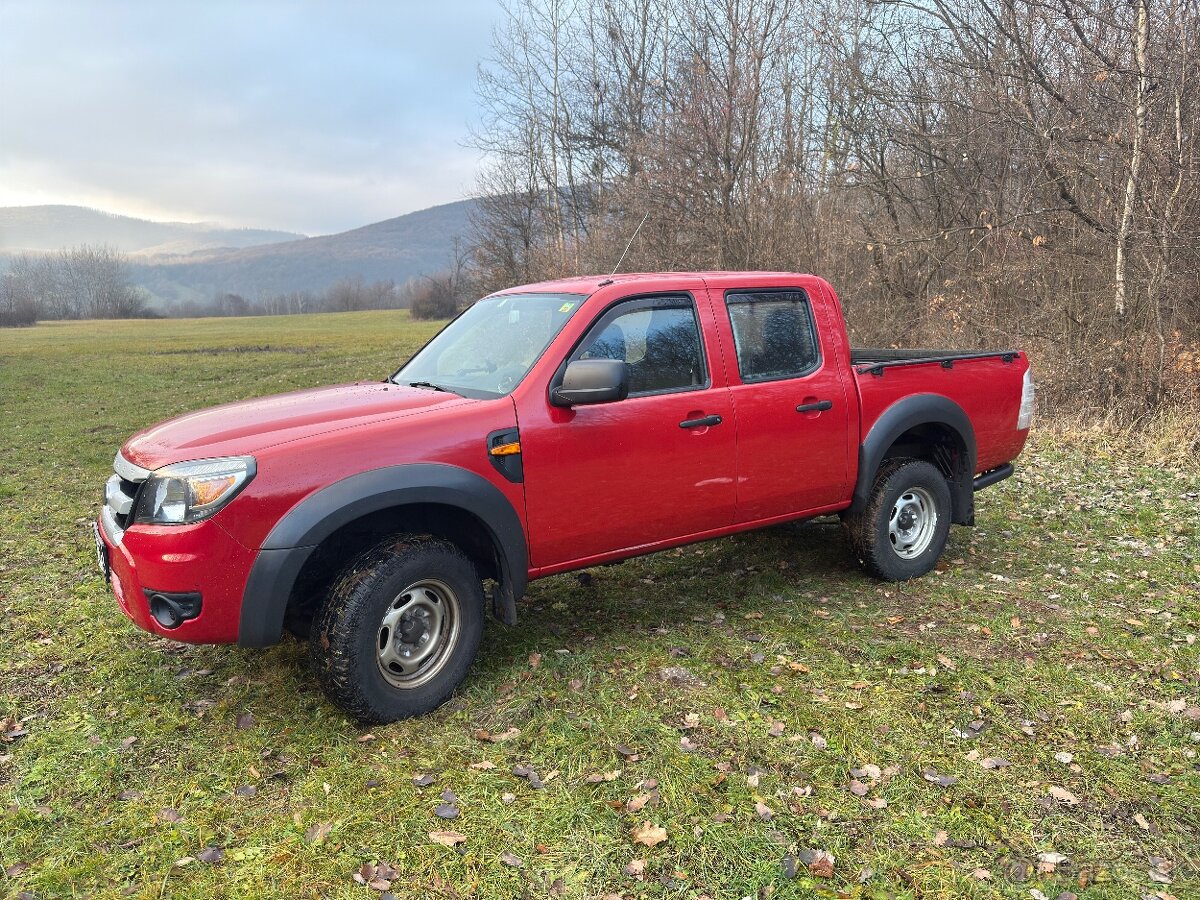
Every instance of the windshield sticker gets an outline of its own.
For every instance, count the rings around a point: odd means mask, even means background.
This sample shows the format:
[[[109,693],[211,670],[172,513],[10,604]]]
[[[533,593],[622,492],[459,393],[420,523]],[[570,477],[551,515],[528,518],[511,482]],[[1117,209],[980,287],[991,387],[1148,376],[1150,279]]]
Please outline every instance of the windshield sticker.
[[[566,302],[557,310],[561,313],[566,313],[571,311],[576,304],[575,302]]]

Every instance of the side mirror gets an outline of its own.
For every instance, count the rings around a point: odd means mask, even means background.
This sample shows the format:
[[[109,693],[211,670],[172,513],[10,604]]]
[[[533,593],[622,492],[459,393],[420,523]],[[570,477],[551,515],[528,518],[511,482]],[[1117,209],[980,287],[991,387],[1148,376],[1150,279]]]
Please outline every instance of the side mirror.
[[[551,398],[552,405],[564,407],[611,402],[626,399],[629,390],[627,366],[624,361],[607,359],[580,359],[569,363],[564,373],[561,385],[552,391]]]

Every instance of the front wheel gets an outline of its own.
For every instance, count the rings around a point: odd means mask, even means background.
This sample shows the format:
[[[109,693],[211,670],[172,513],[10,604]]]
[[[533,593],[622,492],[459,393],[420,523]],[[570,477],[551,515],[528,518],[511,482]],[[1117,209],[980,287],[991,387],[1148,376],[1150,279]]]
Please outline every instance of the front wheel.
[[[429,712],[446,700],[465,677],[475,657],[483,631],[484,603],[482,584],[473,564],[451,543],[435,539],[400,534],[386,540],[354,560],[337,581],[314,620],[310,638],[310,655],[323,690],[338,706],[362,722],[383,723]]]
[[[946,479],[936,467],[925,461],[905,459],[887,461],[877,474],[875,484],[862,512],[848,514],[844,520],[851,545],[857,557],[871,574],[888,581],[903,581],[921,576],[932,570],[943,552],[948,538],[951,514],[951,497]]]

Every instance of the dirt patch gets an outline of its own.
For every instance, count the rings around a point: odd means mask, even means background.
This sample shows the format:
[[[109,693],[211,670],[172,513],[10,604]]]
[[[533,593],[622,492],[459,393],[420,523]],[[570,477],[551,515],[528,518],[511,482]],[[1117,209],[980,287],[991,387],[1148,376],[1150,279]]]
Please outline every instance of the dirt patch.
[[[279,353],[306,354],[312,352],[313,348],[286,346],[265,345],[246,345],[223,347],[193,348],[184,348],[154,351],[150,355],[162,356],[181,355],[211,355],[234,354],[267,353]]]

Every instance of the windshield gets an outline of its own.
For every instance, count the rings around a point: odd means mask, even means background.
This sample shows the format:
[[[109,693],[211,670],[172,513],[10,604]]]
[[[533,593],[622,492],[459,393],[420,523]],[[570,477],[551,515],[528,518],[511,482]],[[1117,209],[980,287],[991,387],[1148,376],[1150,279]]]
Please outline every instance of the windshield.
[[[394,383],[449,391],[476,398],[492,398],[505,395],[515,387],[585,299],[587,295],[566,293],[503,294],[480,300],[451,322],[391,378]]]

